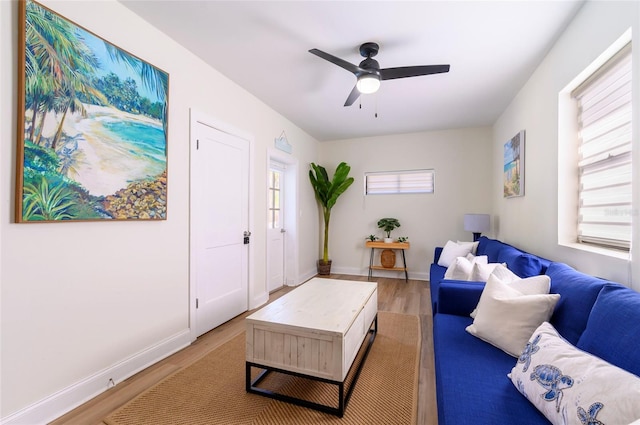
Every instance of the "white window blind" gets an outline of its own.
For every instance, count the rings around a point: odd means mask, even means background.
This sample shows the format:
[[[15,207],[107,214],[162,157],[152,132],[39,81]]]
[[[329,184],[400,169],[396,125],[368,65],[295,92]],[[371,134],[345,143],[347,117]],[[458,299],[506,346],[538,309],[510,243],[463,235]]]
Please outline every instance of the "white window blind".
[[[629,43],[583,83],[572,94],[577,101],[578,111],[579,141],[578,154],[579,188],[578,241],[626,250],[630,250],[632,222],[632,146],[631,142],[632,130],[632,111],[631,44]]]
[[[365,195],[384,194],[399,194],[422,193],[434,193],[434,185],[435,171],[432,169],[422,169],[420,170],[401,171],[379,172],[371,172],[365,173]]]

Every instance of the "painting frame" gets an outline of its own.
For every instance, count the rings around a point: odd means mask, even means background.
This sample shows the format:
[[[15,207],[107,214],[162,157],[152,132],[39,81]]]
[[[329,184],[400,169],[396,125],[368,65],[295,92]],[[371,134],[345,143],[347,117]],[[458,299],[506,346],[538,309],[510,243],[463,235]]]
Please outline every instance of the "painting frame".
[[[525,193],[525,130],[521,130],[508,141],[504,144],[503,155],[503,198],[523,197]]]
[[[82,26],[33,0],[19,0],[16,179],[15,188],[15,223],[99,221],[167,220],[169,73],[124,50]]]

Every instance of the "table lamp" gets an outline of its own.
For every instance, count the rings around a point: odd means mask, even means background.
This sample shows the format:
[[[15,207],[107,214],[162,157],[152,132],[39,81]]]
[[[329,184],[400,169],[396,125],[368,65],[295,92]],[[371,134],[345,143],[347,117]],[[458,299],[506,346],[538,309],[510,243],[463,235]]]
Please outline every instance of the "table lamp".
[[[473,233],[473,242],[478,241],[480,237],[482,232],[487,232],[490,228],[490,214],[464,214],[464,227],[465,231],[469,231]]]

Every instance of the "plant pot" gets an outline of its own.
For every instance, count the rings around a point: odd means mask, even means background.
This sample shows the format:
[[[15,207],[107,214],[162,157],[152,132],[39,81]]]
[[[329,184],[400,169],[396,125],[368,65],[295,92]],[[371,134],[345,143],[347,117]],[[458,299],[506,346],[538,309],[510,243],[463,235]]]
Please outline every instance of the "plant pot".
[[[391,249],[384,249],[381,253],[381,265],[385,268],[393,268],[395,265],[396,260],[396,256],[395,252]]]
[[[328,260],[328,262],[324,262],[323,260],[318,260],[317,265],[317,273],[320,275],[330,275],[331,267],[332,260]]]
[[[393,243],[393,238],[384,238],[384,243]]]

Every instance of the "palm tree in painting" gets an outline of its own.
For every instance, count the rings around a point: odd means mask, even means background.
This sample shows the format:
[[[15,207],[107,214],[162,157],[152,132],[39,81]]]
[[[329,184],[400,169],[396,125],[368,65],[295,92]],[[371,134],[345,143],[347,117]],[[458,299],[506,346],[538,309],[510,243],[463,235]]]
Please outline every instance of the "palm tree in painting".
[[[65,84],[56,94],[56,99],[54,103],[54,109],[59,113],[63,114],[54,137],[51,147],[54,151],[61,138],[64,124],[68,112],[80,112],[82,116],[86,116],[86,112],[83,104],[80,100],[79,95],[83,94],[86,98],[90,98],[99,103],[105,104],[108,103],[106,98],[102,93],[92,86],[90,76],[94,69],[98,67],[98,61],[85,44],[81,43],[76,47],[76,56],[72,57],[73,70]]]
[[[31,124],[28,139],[33,141],[36,133],[37,113],[46,113],[50,107],[42,108],[48,95],[47,103],[51,101],[50,96],[60,88],[65,79],[64,69],[66,68],[63,57],[55,48],[56,41],[60,40],[62,44],[75,37],[71,25],[53,14],[31,2],[26,2],[26,22],[25,35],[26,39],[25,60],[25,72],[26,108],[32,110]]]
[[[168,74],[164,73],[153,66],[134,57],[125,53],[116,47],[106,42],[105,46],[111,58],[115,61],[124,63],[137,73],[140,77],[143,83],[150,91],[154,92],[163,105],[162,115],[161,119],[163,126],[165,141],[167,140],[167,103]]]
[[[27,2],[26,9],[27,16],[26,25],[26,65],[25,71],[28,106],[33,112],[29,140],[35,141],[37,115],[41,114],[36,145],[40,142],[44,120],[46,113],[52,110],[63,114],[51,146],[54,151],[61,137],[63,125],[68,111],[74,112],[79,111],[84,114],[84,108],[78,97],[79,92],[98,101],[97,103],[107,103],[105,96],[92,86],[90,77],[99,65],[97,59],[77,35],[73,25],[32,2]]]

